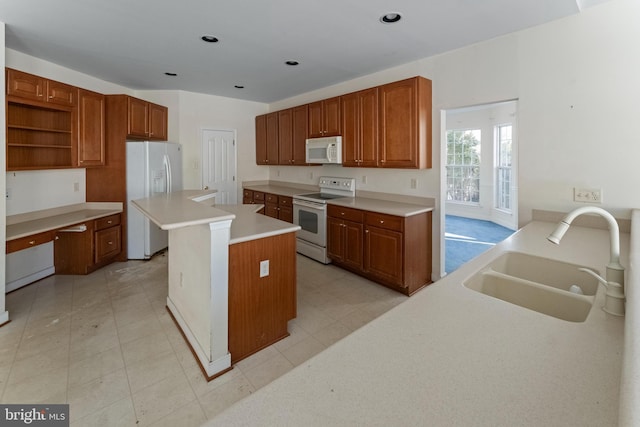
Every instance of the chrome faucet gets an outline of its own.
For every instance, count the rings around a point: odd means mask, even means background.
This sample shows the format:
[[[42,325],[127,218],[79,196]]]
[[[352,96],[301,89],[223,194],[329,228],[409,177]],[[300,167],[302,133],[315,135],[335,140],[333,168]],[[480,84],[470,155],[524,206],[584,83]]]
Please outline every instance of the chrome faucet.
[[[608,212],[602,208],[591,206],[585,206],[574,210],[566,215],[561,221],[556,228],[547,238],[551,242],[555,244],[559,244],[561,239],[569,228],[572,221],[581,214],[590,213],[598,214],[608,221],[610,235],[610,259],[609,263],[606,267],[606,281],[620,284],[624,290],[624,268],[620,263],[620,254],[619,227],[614,217]]]

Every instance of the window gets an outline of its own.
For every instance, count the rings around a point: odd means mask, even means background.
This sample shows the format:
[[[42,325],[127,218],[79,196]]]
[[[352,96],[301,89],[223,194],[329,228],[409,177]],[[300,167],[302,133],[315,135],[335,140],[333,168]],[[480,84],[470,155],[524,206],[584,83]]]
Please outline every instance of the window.
[[[496,127],[496,208],[511,212],[511,193],[512,171],[512,124],[504,124]]]
[[[471,130],[447,130],[447,200],[452,201],[471,204],[478,204],[480,195],[479,193],[480,183],[480,165],[481,133],[480,129],[475,129]]]

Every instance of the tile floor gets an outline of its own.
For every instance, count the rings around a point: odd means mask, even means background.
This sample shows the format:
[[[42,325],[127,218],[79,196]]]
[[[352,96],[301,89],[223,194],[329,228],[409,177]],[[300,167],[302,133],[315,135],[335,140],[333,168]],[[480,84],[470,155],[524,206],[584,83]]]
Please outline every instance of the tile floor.
[[[208,383],[204,379],[191,353],[165,309],[167,290],[166,279],[167,257],[160,254],[149,261],[133,261],[113,264],[87,276],[52,276],[8,294],[6,304],[12,321],[0,329],[0,393],[2,403],[70,403],[71,426],[199,426],[235,402],[270,382],[391,308],[406,300],[405,296],[330,265],[326,266],[298,255],[298,317],[289,323],[290,336],[236,364],[233,370]]]

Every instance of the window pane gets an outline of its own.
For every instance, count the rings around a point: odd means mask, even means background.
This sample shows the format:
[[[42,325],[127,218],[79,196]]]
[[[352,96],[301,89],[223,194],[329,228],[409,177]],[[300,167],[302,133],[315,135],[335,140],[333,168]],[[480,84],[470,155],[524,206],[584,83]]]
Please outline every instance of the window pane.
[[[475,204],[479,203],[479,176],[481,131],[478,128],[473,130],[451,130],[447,131],[447,200]]]

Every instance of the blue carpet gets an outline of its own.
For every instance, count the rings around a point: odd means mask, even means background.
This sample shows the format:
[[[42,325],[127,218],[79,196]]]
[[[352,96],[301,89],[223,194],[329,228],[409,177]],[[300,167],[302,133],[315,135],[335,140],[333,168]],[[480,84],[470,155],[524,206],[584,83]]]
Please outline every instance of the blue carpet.
[[[455,270],[461,265],[475,257],[511,235],[514,231],[489,221],[472,219],[450,215],[446,215],[445,220],[445,271],[449,273]]]

